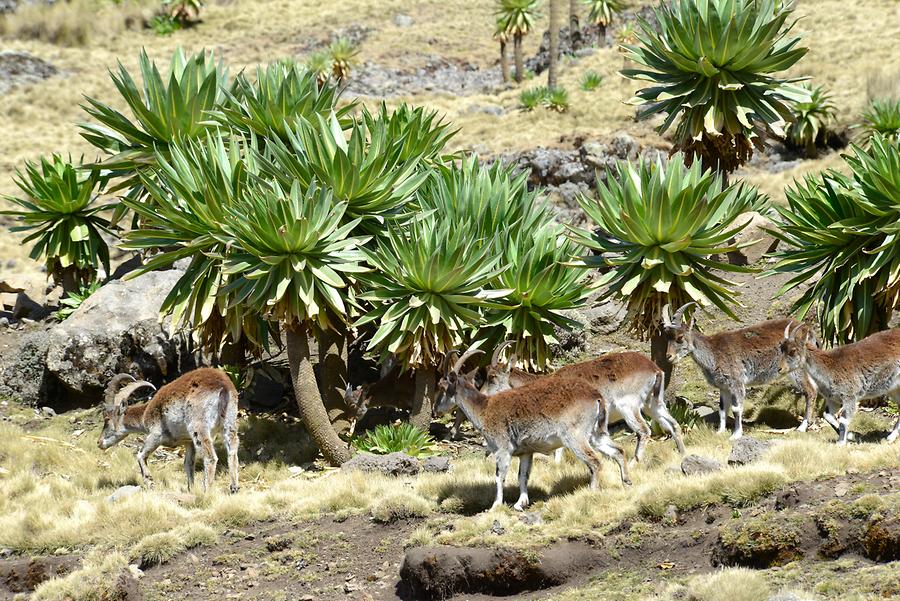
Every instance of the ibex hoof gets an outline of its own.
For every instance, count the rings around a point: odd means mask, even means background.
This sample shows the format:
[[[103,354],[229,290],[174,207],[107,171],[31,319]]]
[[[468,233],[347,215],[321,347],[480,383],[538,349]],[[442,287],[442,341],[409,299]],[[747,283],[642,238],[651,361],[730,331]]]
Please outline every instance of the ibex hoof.
[[[623,480],[623,486],[628,487],[632,486],[632,480],[629,478],[627,478]]]
[[[235,494],[238,493],[239,489],[238,485],[234,484],[231,484],[229,488],[231,494]]]
[[[885,440],[888,443],[892,443],[897,440],[900,435],[900,431],[896,432],[893,432],[888,435]]]
[[[809,424],[807,421],[803,421],[797,428],[796,430],[799,432],[805,432],[808,430]]]
[[[742,432],[734,432],[729,438],[729,440],[734,441],[738,440],[738,439],[742,438]]]

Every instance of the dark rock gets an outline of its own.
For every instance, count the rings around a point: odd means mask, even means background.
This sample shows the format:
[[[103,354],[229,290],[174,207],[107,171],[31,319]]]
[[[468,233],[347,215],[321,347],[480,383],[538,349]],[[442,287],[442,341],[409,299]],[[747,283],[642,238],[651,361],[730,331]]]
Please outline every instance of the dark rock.
[[[66,320],[50,330],[46,364],[49,371],[69,390],[82,394],[98,394],[116,373],[127,373],[157,383],[187,367],[181,363],[191,361],[183,339],[169,334],[169,323],[160,323],[159,311],[162,302],[182,274],[176,270],[149,272],[129,281],[117,280],[109,282],[92,295]]]
[[[558,57],[567,56],[584,56],[593,52],[595,46],[604,46],[608,44],[606,38],[601,39],[598,28],[593,25],[588,25],[579,29],[572,30],[568,27],[560,28],[558,38]],[[537,55],[526,60],[526,68],[538,75],[548,68],[550,59],[549,44],[549,31],[545,31]]]
[[[491,533],[500,536],[505,533],[505,529],[498,520],[493,520],[490,530]]]
[[[9,284],[5,281],[0,281],[0,293],[19,293],[24,292],[23,288],[16,287]],[[10,269],[15,266],[15,261],[10,260],[6,262],[6,267]]]
[[[418,474],[422,468],[416,459],[404,453],[397,452],[385,455],[378,455],[367,453],[359,453],[341,466],[344,471],[378,472],[393,476],[405,476]]]
[[[558,586],[573,578],[580,577],[585,569],[595,570],[605,567],[601,554],[584,543],[571,542],[556,545],[537,553],[503,548],[418,547],[407,550],[400,573],[405,598],[424,599],[442,599],[462,594],[483,594],[495,596],[506,596]]]
[[[48,316],[52,311],[33,300],[24,292],[20,292],[17,296],[15,304],[12,313],[13,317],[17,319],[27,318],[35,320],[41,320]]]
[[[745,436],[739,439],[734,442],[728,460],[728,465],[745,465],[753,462],[757,460],[772,446],[771,442],[760,440]]]
[[[422,463],[422,467],[425,472],[434,473],[445,472],[449,471],[451,466],[449,458],[438,456],[433,456],[425,459]]]
[[[125,568],[118,573],[113,590],[108,594],[103,597],[103,601],[144,601],[144,596],[137,579],[129,569]]]
[[[57,74],[59,70],[51,64],[27,52],[6,50],[8,51],[0,51],[0,95],[5,94],[17,86],[33,84],[44,80]]]
[[[711,458],[692,454],[687,456],[682,460],[681,469],[683,474],[688,475],[703,474],[722,470],[725,467],[718,461]]]
[[[58,396],[60,388],[59,384],[46,369],[46,357],[49,344],[48,332],[39,331],[26,334],[23,338],[18,349],[7,356],[2,357],[3,365],[0,369],[0,395],[15,399],[21,403],[34,406],[39,406],[53,402]]]

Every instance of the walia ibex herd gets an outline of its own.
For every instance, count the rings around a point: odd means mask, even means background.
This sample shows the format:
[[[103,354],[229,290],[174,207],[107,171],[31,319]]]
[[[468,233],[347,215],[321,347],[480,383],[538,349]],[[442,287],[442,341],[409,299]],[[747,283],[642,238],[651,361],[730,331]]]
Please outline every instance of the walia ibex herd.
[[[611,352],[590,360],[566,366],[553,373],[541,376],[516,368],[515,354],[504,363],[500,360],[510,341],[496,347],[486,370],[462,371],[468,359],[485,352],[473,346],[458,356],[454,350],[445,356],[434,409],[436,415],[459,409],[454,434],[465,416],[482,435],[496,462],[496,495],[493,507],[503,504],[503,486],[512,457],[519,457],[519,497],[514,507],[521,511],[529,502],[527,487],[534,454],[567,448],[591,471],[591,488],[597,488],[602,455],[617,462],[623,484],[630,484],[626,454],[610,437],[608,423],[621,420],[638,436],[633,460],[639,463],[651,432],[644,413],[672,437],[680,454],[685,452],[680,426],[666,408],[664,371],[638,351]],[[772,320],[740,329],[706,335],[697,330],[693,316],[685,321],[686,312],[696,303],[688,303],[672,313],[664,306],[662,326],[669,339],[667,357],[673,364],[690,355],[710,385],[720,390],[719,432],[725,432],[727,408],[731,407],[734,419],[732,439],[741,438],[743,405],[748,387],[770,383],[787,375],[805,396],[806,406],[800,431],[808,429],[817,393],[825,398],[824,419],[838,432],[838,445],[848,441],[848,427],[860,400],[885,396],[900,404],[900,330],[884,331],[853,344],[822,351],[810,326],[791,319]],[[107,388],[100,448],[106,449],[133,432],[147,435],[137,458],[142,478],[150,481],[145,458],[159,446],[184,446],[188,488],[192,486],[195,455],[199,451],[204,462],[204,489],[212,485],[217,461],[212,436],[221,430],[227,452],[232,493],[238,488],[237,390],[222,370],[200,367],[161,388],[148,402],[127,406],[128,398],[139,389],[153,385],[122,373],[114,377]],[[375,384],[347,390],[346,401],[361,415],[372,405],[404,405],[405,378],[389,368]],[[894,442],[900,434],[900,418],[886,439]]]

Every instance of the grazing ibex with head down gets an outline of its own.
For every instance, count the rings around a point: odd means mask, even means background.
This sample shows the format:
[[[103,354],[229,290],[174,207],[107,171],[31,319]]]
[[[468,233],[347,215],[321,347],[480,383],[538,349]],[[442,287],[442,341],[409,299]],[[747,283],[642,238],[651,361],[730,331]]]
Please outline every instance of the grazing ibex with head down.
[[[719,415],[719,433],[726,431],[726,415],[728,404],[732,407],[734,422],[732,440],[742,437],[742,421],[743,405],[747,387],[771,383],[781,376],[781,345],[786,327],[800,325],[794,319],[771,320],[740,329],[705,335],[694,329],[694,316],[684,325],[684,312],[695,303],[688,303],[677,310],[670,318],[668,304],[663,308],[663,324],[669,339],[667,353],[667,358],[673,365],[688,355],[692,356],[709,384],[717,388],[720,392]],[[815,384],[803,373],[790,376],[794,383],[802,390],[806,403],[804,418],[798,429],[805,432],[812,417],[812,410],[816,395]]]
[[[480,391],[488,395],[508,389],[528,385],[540,379],[580,379],[592,385],[596,391],[606,399],[609,407],[609,422],[624,420],[629,429],[636,433],[637,439],[634,459],[637,463],[642,459],[645,444],[651,435],[651,430],[642,414],[642,410],[647,412],[674,440],[679,452],[683,454],[685,450],[679,425],[668,411],[664,397],[664,375],[661,369],[641,353],[629,351],[625,352],[607,353],[595,359],[567,365],[548,375],[532,374],[514,367],[516,359],[513,355],[504,367],[499,364],[499,354],[509,342],[505,342],[498,347],[487,372],[486,382]]]
[[[185,446],[184,468],[187,476],[188,490],[192,487],[194,478],[195,454],[199,451],[204,463],[203,490],[211,486],[215,475],[217,458],[213,444],[214,433],[221,431],[227,454],[231,493],[238,491],[238,444],[237,421],[238,394],[230,378],[221,370],[210,368],[199,368],[183,375],[160,389],[150,401],[127,406],[128,397],[140,388],[153,385],[144,381],[139,381],[127,374],[117,374],[106,387],[103,430],[97,445],[103,450],[111,447],[132,433],[144,433],[146,437],[142,448],[137,454],[138,465],[145,484],[151,480],[145,460],[159,446]]]
[[[838,433],[838,444],[846,444],[849,424],[856,412],[858,400],[887,396],[900,406],[900,330],[892,330],[876,333],[858,342],[824,351],[815,346],[811,328],[805,324],[795,326],[789,325],[784,328],[781,346],[781,370],[785,373],[800,373],[811,378],[826,401],[825,419]],[[893,442],[900,434],[900,418],[887,437],[887,442]],[[839,420],[834,415],[839,404],[841,408]]]
[[[502,505],[504,482],[512,456],[519,457],[519,483],[520,495],[514,507],[521,511],[529,502],[527,487],[534,452],[545,453],[563,446],[571,450],[591,471],[591,488],[598,488],[601,465],[600,454],[610,457],[618,463],[623,484],[630,484],[623,449],[610,439],[606,426],[607,404],[589,383],[576,379],[541,379],[527,386],[501,392],[491,396],[483,394],[467,376],[459,373],[467,358],[483,351],[470,349],[459,358],[438,383],[438,402],[435,407],[435,413],[446,413],[456,405],[483,435],[496,461],[496,494],[492,509]]]

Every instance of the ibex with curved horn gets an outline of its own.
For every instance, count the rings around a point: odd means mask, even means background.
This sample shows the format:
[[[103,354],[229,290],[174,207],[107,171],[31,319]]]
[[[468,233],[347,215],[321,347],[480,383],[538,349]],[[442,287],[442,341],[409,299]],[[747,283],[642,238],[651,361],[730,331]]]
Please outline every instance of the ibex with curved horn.
[[[681,307],[670,317],[668,304],[663,309],[663,325],[668,338],[667,358],[673,365],[688,355],[694,359],[708,383],[720,391],[719,416],[719,433],[726,431],[726,414],[729,404],[732,409],[734,421],[732,440],[742,437],[742,424],[743,404],[748,387],[770,383],[781,377],[781,345],[786,327],[796,326],[800,324],[792,319],[769,320],[749,327],[717,333],[707,336],[695,329],[693,315],[685,325],[684,321],[685,311],[697,303],[687,303]],[[791,376],[791,380],[801,390],[806,402],[804,418],[797,430],[805,431],[810,423],[816,392],[815,384],[806,375],[798,373]]]
[[[227,456],[231,492],[238,491],[238,445],[237,420],[238,393],[229,377],[221,370],[210,368],[199,368],[183,375],[160,389],[149,402],[127,405],[128,398],[139,388],[148,387],[155,389],[149,382],[139,381],[127,374],[117,374],[108,384],[105,395],[103,430],[97,445],[106,450],[134,432],[147,435],[137,458],[140,472],[145,484],[151,481],[146,459],[158,446],[185,447],[184,469],[186,473],[188,490],[193,486],[196,452],[200,453],[204,466],[203,490],[212,485],[218,460],[212,443],[215,433],[221,430]]]
[[[661,369],[645,356],[633,351],[609,353],[594,359],[565,366],[548,375],[534,374],[515,368],[516,356],[511,356],[505,367],[498,364],[499,354],[510,341],[498,346],[488,371],[486,382],[481,391],[486,394],[492,394],[503,390],[525,386],[543,378],[577,378],[589,383],[609,402],[609,423],[621,420],[637,435],[637,442],[634,458],[637,462],[641,461],[646,441],[651,437],[651,430],[641,412],[646,411],[674,440],[679,452],[683,454],[685,450],[679,425],[668,411],[664,398],[664,375]],[[562,458],[558,451],[557,462]]]
[[[503,504],[503,486],[512,456],[519,457],[519,498],[514,508],[521,511],[529,502],[527,487],[534,453],[551,451],[561,446],[568,448],[590,468],[591,488],[598,487],[602,454],[618,462],[622,483],[630,484],[623,450],[609,436],[606,425],[607,403],[591,385],[579,379],[541,379],[527,386],[509,390],[490,396],[479,391],[469,377],[459,373],[467,359],[482,350],[468,349],[438,383],[438,401],[435,406],[435,413],[446,413],[456,405],[484,436],[489,450],[496,459],[496,495],[492,509]]]
[[[815,346],[811,328],[805,324],[794,326],[788,323],[783,332],[780,369],[784,373],[800,374],[810,377],[827,403],[824,418],[838,433],[838,444],[846,444],[849,425],[856,411],[858,401],[877,397],[886,396],[900,406],[900,330],[892,330],[876,333],[858,342],[823,351]],[[900,418],[887,437],[887,442],[894,442],[900,434]],[[841,408],[838,420],[834,414],[839,404]]]

